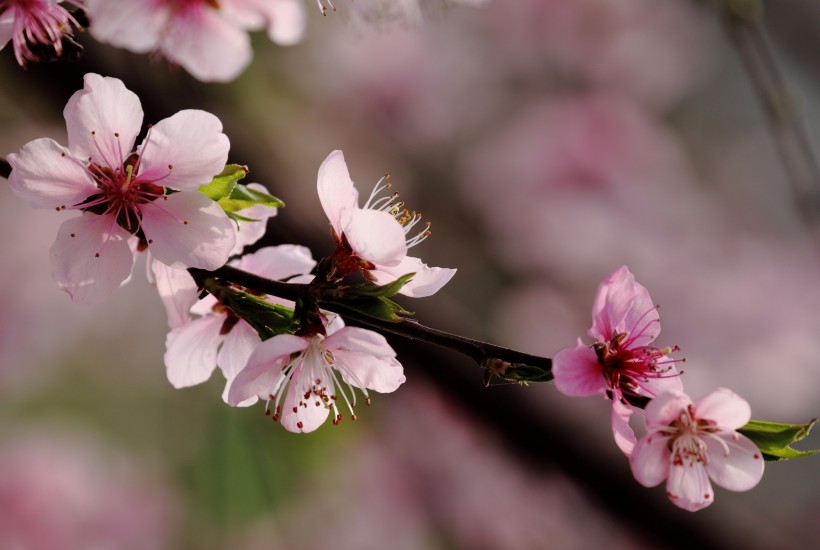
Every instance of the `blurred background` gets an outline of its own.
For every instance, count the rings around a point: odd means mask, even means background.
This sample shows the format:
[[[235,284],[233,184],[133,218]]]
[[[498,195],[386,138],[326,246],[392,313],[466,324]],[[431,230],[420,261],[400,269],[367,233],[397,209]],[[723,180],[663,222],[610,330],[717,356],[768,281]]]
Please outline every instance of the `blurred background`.
[[[140,96],[149,123],[186,108],[206,109],[221,118],[232,144],[230,159],[289,205],[270,221],[264,244],[296,243],[310,246],[317,258],[334,250],[315,189],[317,168],[331,149],[343,149],[353,178],[363,194],[388,170],[396,189],[433,224],[433,236],[415,250],[430,265],[459,268],[454,281],[432,298],[402,301],[425,324],[548,357],[585,335],[597,283],[625,263],[661,306],[661,345],[680,345],[687,360],[683,383],[696,399],[719,386],[729,386],[750,402],[755,419],[802,423],[820,414],[820,246],[813,207],[820,185],[804,146],[820,132],[819,6],[808,0],[768,2],[761,21],[788,89],[755,73],[755,25],[725,22],[718,2],[635,0],[416,1],[338,0],[337,11],[324,18],[310,1],[306,40],[290,48],[274,47],[261,32],[253,36],[255,59],[244,75],[229,84],[202,84],[164,62],[95,43],[87,33],[78,38],[87,49],[82,61],[18,68],[8,47],[0,55],[0,156],[39,136],[67,142],[61,111],[88,71],[119,78]],[[132,281],[99,307],[74,306],[51,280],[47,252],[66,214],[32,210],[0,184],[0,547],[16,549],[87,548],[408,548],[809,548],[820,538],[820,479],[817,458],[768,465],[762,483],[748,494],[717,490],[715,504],[695,515],[673,507],[662,490],[640,487],[611,439],[607,400],[564,398],[550,384],[528,387],[498,383],[484,389],[482,371],[457,354],[392,338],[409,380],[394,395],[376,395],[357,423],[327,424],[311,435],[291,435],[265,417],[261,406],[235,410],[223,404],[221,374],[199,387],[176,391],[166,381],[163,362],[166,321],[162,305],[137,264]],[[820,447],[816,433],[801,448]],[[733,2],[742,11],[756,3]]]

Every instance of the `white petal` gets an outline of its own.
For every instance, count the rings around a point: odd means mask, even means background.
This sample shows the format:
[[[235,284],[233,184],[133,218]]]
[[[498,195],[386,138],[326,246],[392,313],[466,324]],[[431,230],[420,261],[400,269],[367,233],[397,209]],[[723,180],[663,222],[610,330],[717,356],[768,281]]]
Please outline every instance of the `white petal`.
[[[234,249],[232,251],[231,256],[241,254],[245,247],[255,243],[264,236],[267,229],[267,222],[269,218],[276,216],[278,209],[259,205],[249,208],[241,210],[235,213],[255,221],[240,221],[238,226],[237,239]],[[247,187],[261,192],[268,193],[268,190],[264,186],[250,182]]]
[[[82,202],[100,191],[93,179],[84,166],[77,161],[66,148],[47,138],[41,138],[28,143],[21,148],[18,154],[9,154],[8,159],[12,169],[9,179],[9,186],[14,193],[35,208],[56,208],[62,206],[72,206]]]
[[[143,113],[139,99],[134,93],[127,89],[121,80],[90,73],[84,76],[84,88],[75,93],[69,100],[64,110],[64,117],[67,125],[69,148],[76,158],[85,159],[91,158],[95,163],[114,169],[120,168],[124,159],[132,152],[135,140],[141,128],[143,117]]]
[[[350,351],[336,351],[335,356],[335,367],[341,374],[344,381],[352,386],[369,389],[382,393],[389,393],[394,391],[406,381],[402,365],[393,357],[378,357],[367,353]]]
[[[161,121],[152,127],[149,134],[140,146],[141,160],[139,179],[143,181],[153,181],[162,186],[182,191],[193,190],[208,183],[223,170],[226,164],[230,147],[229,139],[222,131],[222,124],[216,116],[202,110],[183,110]]]
[[[355,327],[344,327],[326,338],[325,345],[327,349],[333,351],[341,349],[342,350],[355,351],[369,354],[380,357],[395,357],[396,353],[382,334],[366,329]]]
[[[225,320],[225,315],[210,315],[192,321],[170,331],[166,339],[166,351],[164,358],[169,382],[176,388],[188,387],[202,383],[208,380],[217,365],[217,351],[222,339],[220,335],[220,330]]]
[[[174,268],[193,267],[212,270],[225,264],[234,245],[236,236],[236,227],[218,204],[197,191],[177,193],[161,197],[155,201],[141,205],[142,227],[153,255],[159,261]]]
[[[240,320],[225,337],[224,343],[219,353],[217,361],[226,379],[226,383],[223,393],[223,400],[228,403],[231,384],[238,373],[245,367],[250,356],[255,348],[262,342],[255,330],[244,320]],[[244,401],[240,402],[235,406],[245,407],[253,405],[259,398],[255,395]]]
[[[244,255],[238,262],[238,268],[270,279],[279,280],[298,275],[309,273],[316,264],[309,249],[303,246],[295,245],[280,245],[269,247],[264,247],[251,254]]]
[[[128,244],[130,234],[115,224],[112,216],[99,216],[85,212],[81,217],[70,219],[61,225],[56,239],[50,251],[52,274],[59,287],[68,293],[74,302],[86,304],[98,303],[128,280],[134,263],[134,257]]]
[[[341,150],[335,150],[322,162],[318,173],[317,188],[320,201],[334,231],[340,238],[343,231],[342,224],[342,213],[349,210],[354,210],[358,208],[358,193],[350,176]]]
[[[694,407],[695,413],[698,418],[714,421],[724,430],[733,431],[747,424],[751,417],[751,409],[748,402],[729,389],[719,388],[695,402]]]
[[[385,212],[360,209],[348,212],[342,219],[343,232],[356,255],[375,264],[379,268],[397,266],[406,256],[407,247],[404,233],[400,224],[391,216]]]
[[[720,433],[712,437],[703,438],[707,446],[709,460],[706,470],[710,478],[718,485],[732,491],[745,491],[755,487],[762,477],[764,470],[764,461],[760,451],[754,443],[744,435],[733,433]],[[728,447],[728,456],[726,453],[726,449],[717,438],[722,440]]]
[[[415,273],[411,281],[403,286],[399,293],[414,298],[431,296],[443,287],[456,273],[456,269],[433,267],[429,267],[418,258],[406,256],[397,266],[389,267],[382,266],[370,272],[375,278],[376,284],[382,285],[387,284],[409,273]]]
[[[671,459],[671,454],[668,447],[668,439],[661,436],[655,431],[637,441],[630,457],[630,464],[633,475],[638,482],[647,487],[653,487],[659,484],[668,477]]]
[[[282,407],[282,416],[280,420],[283,427],[293,433],[306,433],[314,431],[326,421],[331,409],[311,395],[308,400],[304,400],[304,394],[300,387],[300,380],[303,375],[308,377],[309,373],[305,373],[306,367],[303,363],[295,370]]]
[[[679,464],[671,464],[667,484],[667,495],[674,504],[688,511],[697,511],[711,504],[714,499],[714,493],[705,469],[701,462]]]
[[[191,320],[190,310],[198,301],[199,290],[192,276],[184,269],[171,268],[156,260],[151,260],[151,269],[158,292],[165,308],[170,328],[176,328]]]
[[[275,384],[280,377],[282,367],[290,362],[290,354],[307,349],[307,341],[303,338],[292,335],[285,334],[275,336],[261,343],[251,355],[245,368],[237,374],[230,388],[228,403],[234,406],[256,395],[264,399],[276,391]]]
[[[252,51],[248,34],[223,17],[215,10],[203,5],[199,10],[189,10],[185,17],[177,17],[173,19],[170,29],[162,37],[161,49],[166,58],[180,65],[196,78],[202,81],[226,82],[234,79],[245,69],[252,59]]]

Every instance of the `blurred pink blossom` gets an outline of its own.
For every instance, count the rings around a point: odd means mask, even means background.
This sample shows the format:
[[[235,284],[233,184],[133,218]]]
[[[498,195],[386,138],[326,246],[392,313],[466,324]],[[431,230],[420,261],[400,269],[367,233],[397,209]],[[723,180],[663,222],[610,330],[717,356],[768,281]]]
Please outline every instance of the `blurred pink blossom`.
[[[249,64],[253,55],[247,30],[256,30],[266,26],[270,40],[282,45],[290,45],[299,41],[304,33],[305,23],[304,5],[299,0],[154,0],[87,0],[88,10],[92,20],[91,33],[98,40],[139,53],[159,52],[170,61],[180,65],[196,78],[203,81],[230,81],[237,77]]]
[[[143,550],[168,548],[170,544],[178,514],[174,495],[170,487],[133,459],[125,457],[82,434],[40,429],[29,429],[6,438],[0,451],[0,547],[11,549],[41,550],[95,548],[109,548]]]

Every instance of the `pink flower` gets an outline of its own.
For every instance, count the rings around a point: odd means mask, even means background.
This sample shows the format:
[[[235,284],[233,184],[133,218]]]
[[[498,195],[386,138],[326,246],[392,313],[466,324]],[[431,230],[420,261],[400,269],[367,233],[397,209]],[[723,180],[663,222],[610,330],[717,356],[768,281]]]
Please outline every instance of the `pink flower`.
[[[588,333],[596,341],[590,346],[585,346],[579,338],[576,348],[563,348],[553,358],[553,373],[556,386],[562,393],[573,396],[606,395],[613,400],[612,424],[616,442],[624,453],[630,454],[635,438],[628,424],[631,411],[627,404],[640,403],[664,391],[682,391],[682,386],[672,360],[667,355],[678,348],[661,348],[651,345],[660,332],[660,324],[657,308],[653,303],[646,288],[639,284],[626,266],[622,266],[603,281],[597,291],[592,310],[593,324]]]
[[[249,324],[219,302],[209,294],[190,309],[198,318],[181,322],[171,330],[166,339],[166,352],[164,358],[170,383],[176,388],[188,387],[205,382],[218,365],[227,381],[223,397],[226,401],[231,383],[238,372],[244,368],[252,352],[262,342],[257,333]],[[315,265],[309,250],[304,247],[293,245],[281,245],[261,249],[245,256],[232,264],[239,268],[272,279],[284,279],[308,273]],[[167,271],[178,272],[177,277],[187,276],[195,290],[196,285],[185,270],[159,269],[165,278]],[[242,405],[249,405],[256,401],[255,397]]]
[[[266,413],[270,413],[271,404],[274,411],[273,418],[291,432],[312,432],[321,425],[333,411],[333,424],[338,424],[342,418],[338,408],[341,399],[350,412],[352,419],[356,419],[353,409],[357,401],[353,387],[361,389],[369,405],[368,389],[384,393],[395,391],[405,380],[401,364],[396,360],[394,351],[382,335],[368,330],[352,327],[345,327],[327,336],[317,334],[310,336],[278,335],[260,344],[249,358],[247,365],[235,378],[229,392],[229,403],[235,406],[255,396],[267,400]]]
[[[34,50],[40,45],[51,48],[56,56],[62,55],[63,49],[62,41],[64,34],[70,34],[73,26],[78,28],[82,27],[71,14],[55,0],[0,0],[0,51],[11,40],[18,65],[23,66],[28,62],[37,62],[41,58]],[[80,6],[78,2],[67,0],[68,3]]]
[[[9,155],[12,172],[9,179],[11,189],[33,207],[82,211],[82,216],[64,222],[51,249],[52,274],[59,286],[76,302],[91,303],[99,301],[126,281],[130,276],[136,250],[149,247],[154,258],[169,266],[214,269],[225,264],[236,241],[236,228],[218,204],[196,190],[223,169],[227,160],[229,142],[218,119],[209,113],[196,110],[181,111],[151,127],[141,145],[133,152],[134,144],[141,127],[143,115],[139,99],[117,79],[87,73],[84,88],[71,97],[64,111],[67,126],[69,147],[64,147],[49,138],[37,139],[23,146],[18,154]]]
[[[304,8],[300,0],[88,0],[88,10],[93,22],[91,32],[98,40],[139,53],[159,52],[170,61],[180,65],[196,78],[203,81],[230,81],[237,77],[251,61],[252,51],[247,30],[256,30],[266,26],[270,39],[278,44],[289,45],[298,42],[304,34],[305,20]]]
[[[710,480],[722,487],[734,491],[745,491],[754,487],[763,475],[764,463],[759,450],[751,440],[735,431],[747,423],[751,417],[750,405],[731,390],[720,388],[694,403],[687,394],[668,392],[659,395],[646,406],[645,416],[648,433],[637,442],[630,460],[633,475],[644,486],[653,487],[667,479],[667,494],[674,504],[689,511],[696,511],[710,505],[714,498]]]
[[[359,270],[378,284],[387,284],[408,273],[415,273],[414,278],[401,289],[402,294],[413,297],[426,297],[435,293],[452,278],[456,269],[429,267],[419,259],[407,255],[408,248],[418,245],[430,235],[428,222],[418,233],[412,233],[421,218],[421,214],[404,209],[404,202],[398,200],[398,193],[377,199],[379,193],[391,187],[390,183],[382,183],[388,176],[379,181],[363,208],[358,206],[358,193],[350,176],[341,150],[335,150],[327,157],[320,167],[318,175],[318,194],[324,210],[330,221],[334,238],[339,246],[334,256],[337,269],[341,277]]]

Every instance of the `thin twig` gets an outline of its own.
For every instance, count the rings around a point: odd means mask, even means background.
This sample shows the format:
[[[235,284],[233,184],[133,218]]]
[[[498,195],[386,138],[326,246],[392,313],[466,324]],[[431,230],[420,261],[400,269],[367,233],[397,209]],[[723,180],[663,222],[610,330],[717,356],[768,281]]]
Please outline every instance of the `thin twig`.
[[[727,33],[734,45],[764,110],[774,143],[779,155],[793,193],[797,210],[810,228],[817,224],[820,211],[820,168],[809,133],[806,128],[797,100],[780,69],[768,38],[762,25],[762,4],[755,1],[739,2],[721,1]]]
[[[423,325],[414,320],[403,319],[397,323],[374,318],[336,303],[319,299],[318,305],[347,319],[412,340],[422,341],[440,346],[468,356],[483,367],[503,368],[503,365],[490,363],[496,361],[509,364],[514,368],[518,365],[539,368],[544,374],[544,381],[552,379],[551,368],[551,359],[525,353],[486,342],[446,332]],[[215,277],[225,281],[239,285],[253,291],[295,301],[311,292],[311,285],[288,283],[267,279],[227,265],[213,271],[190,270],[197,280],[202,280],[207,277]],[[503,374],[502,370],[492,374]]]

